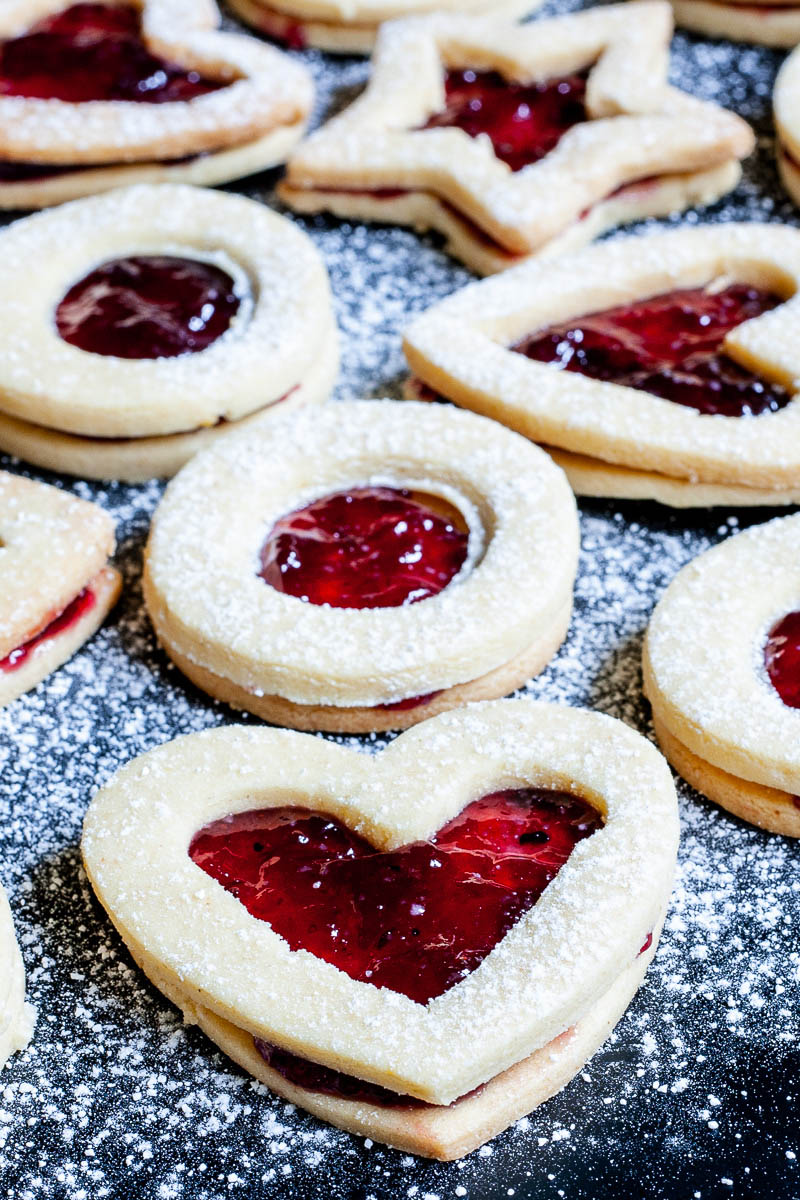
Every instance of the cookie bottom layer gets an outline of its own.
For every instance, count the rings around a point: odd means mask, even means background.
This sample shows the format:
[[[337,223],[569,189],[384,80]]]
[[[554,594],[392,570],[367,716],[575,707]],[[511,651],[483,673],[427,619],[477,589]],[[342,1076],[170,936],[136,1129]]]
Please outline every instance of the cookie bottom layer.
[[[12,1053],[26,1048],[32,1034],[35,1018],[35,1009],[25,1002],[25,975],[23,963],[13,926],[11,913],[4,891],[0,888],[0,994],[0,1070]]]
[[[784,6],[777,7],[718,2],[718,0],[671,0],[677,26],[712,37],[717,37],[735,41],[750,42],[776,48],[794,48],[800,40],[800,7]]]
[[[170,162],[147,162],[78,168],[63,174],[20,182],[0,182],[0,210],[19,209],[38,209],[121,187],[144,183],[180,183],[201,186],[213,186],[242,178],[284,163],[305,132],[305,121],[277,128],[252,142],[180,161]]]
[[[180,434],[126,439],[94,439],[61,432],[27,422],[0,412],[0,450],[43,468],[88,479],[105,480],[111,479],[134,483],[154,478],[172,476],[195,454],[229,432],[269,419],[273,409],[282,413],[304,404],[324,402],[331,393],[338,371],[338,343],[335,336],[330,338],[306,378],[284,397],[238,420]]]
[[[255,0],[229,0],[229,7],[241,20],[266,36],[293,49],[312,47],[332,53],[347,54],[368,54],[373,49],[380,23],[349,21],[334,23],[309,17],[299,11],[294,14]],[[498,0],[493,4],[488,0],[481,4],[469,6],[468,13],[476,15],[490,13],[499,19],[512,20],[523,17],[541,5],[542,0]],[[303,6],[301,1],[295,7],[301,11]],[[434,11],[436,4],[432,3],[429,11]]]
[[[256,695],[229,679],[220,676],[193,661],[159,637],[166,652],[182,673],[204,692],[238,710],[248,711],[272,724],[310,732],[321,731],[356,734],[402,730],[445,711],[480,700],[495,699],[509,694],[542,671],[564,640],[570,621],[572,604],[570,598],[547,632],[515,659],[476,679],[444,689],[425,703],[401,710],[379,707],[345,707],[297,704],[277,695]]]
[[[19,667],[9,671],[0,670],[0,708],[33,688],[42,680],[69,659],[99,628],[118,597],[121,585],[121,577],[114,568],[107,566],[84,585],[92,590],[95,600],[87,612],[62,632],[47,638],[32,649],[25,661]]]
[[[463,262],[478,274],[486,275],[502,271],[531,257],[553,256],[576,249],[616,226],[647,218],[667,216],[693,206],[712,203],[736,186],[742,173],[738,161],[733,160],[705,171],[670,175],[631,184],[597,204],[560,234],[531,255],[510,253],[449,204],[431,193],[412,191],[382,196],[381,191],[349,191],[322,187],[293,187],[288,180],[281,183],[278,190],[281,198],[289,207],[301,213],[329,212],[340,218],[409,226],[420,232],[435,231],[444,237],[446,251]]]
[[[778,169],[782,184],[794,202],[800,207],[800,167],[788,150],[781,145],[778,139],[776,150]]]
[[[740,818],[765,830],[791,837],[800,837],[800,798],[783,791],[742,779],[702,759],[677,739],[654,713],[654,728],[663,753],[675,769],[691,786],[711,800]]]
[[[587,1015],[560,1036],[449,1107],[432,1105],[408,1109],[390,1108],[335,1097],[296,1086],[268,1066],[255,1047],[252,1035],[186,997],[155,970],[148,972],[153,982],[183,1009],[186,1020],[197,1024],[229,1058],[286,1100],[341,1129],[385,1143],[402,1151],[447,1161],[465,1156],[563,1089],[605,1041],[630,1004],[656,951],[660,925],[648,949],[626,968],[609,991],[602,995]]]

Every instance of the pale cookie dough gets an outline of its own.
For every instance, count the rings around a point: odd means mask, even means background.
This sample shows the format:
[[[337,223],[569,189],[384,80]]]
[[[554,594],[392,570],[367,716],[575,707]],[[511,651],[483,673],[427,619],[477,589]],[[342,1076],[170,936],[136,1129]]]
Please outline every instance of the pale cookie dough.
[[[682,210],[692,203],[716,198],[738,181],[738,161],[753,150],[753,132],[740,118],[714,105],[701,102],[667,85],[672,17],[668,4],[653,0],[636,6],[614,5],[521,26],[498,18],[440,14],[391,22],[383,26],[376,43],[371,79],[363,95],[304,142],[293,155],[279,193],[286,203],[302,212],[331,211],[342,217],[393,221],[442,232],[451,251],[479,271],[492,272],[533,255],[594,237],[617,221]],[[457,127],[421,129],[428,117],[444,108],[444,69],[496,70],[513,81],[542,81],[590,68],[586,98],[589,119],[570,128],[547,156],[515,172],[496,156],[488,137],[473,138]]]
[[[800,7],[791,0],[769,0],[768,4],[755,4],[748,0],[671,0],[677,25],[705,36],[758,44],[781,49],[792,49],[800,40]]]
[[[19,221],[0,233],[0,298],[8,335],[0,346],[0,448],[48,468],[95,478],[139,479],[174,473],[195,451],[235,425],[277,406],[325,401],[338,371],[338,346],[327,272],[312,242],[298,227],[258,203],[238,196],[179,185],[142,185],[81,201]],[[86,351],[61,339],[52,313],[68,289],[102,263],[134,254],[170,254],[213,263],[229,273],[241,303],[228,329],[206,349],[169,358],[125,359]]]
[[[159,640],[176,663],[199,686],[239,708],[301,728],[355,731],[401,728],[454,705],[506,694],[541,670],[564,638],[569,620],[578,549],[578,531],[574,500],[563,473],[538,449],[491,422],[441,406],[361,400],[275,417],[246,435],[232,433],[191,462],[172,483],[154,517],[145,557],[144,596]],[[445,590],[414,604],[356,610],[309,603],[268,586],[257,574],[260,548],[278,518],[322,496],[374,483],[441,495],[461,512],[469,528],[467,561]],[[439,692],[430,702],[398,711],[381,707]]]
[[[12,1054],[25,1048],[28,1044],[32,1035],[35,1019],[35,1009],[25,1002],[25,972],[12,921],[12,916],[4,890],[0,884],[0,1071]]]
[[[50,486],[0,471],[0,707],[30,689],[70,657],[99,627],[118,596],[121,576],[107,562],[114,549],[114,529],[110,517],[98,506]],[[74,621],[38,641],[43,632],[86,590],[93,596]],[[15,654],[35,638],[35,644],[14,663]]]
[[[120,171],[125,163],[152,171],[161,163],[209,155],[184,164],[192,180],[220,182],[280,162],[301,135],[311,108],[313,89],[307,69],[281,52],[249,37],[218,31],[219,15],[213,0],[141,0],[143,42],[155,55],[212,79],[226,81],[225,87],[189,100],[150,104],[124,100],[77,102],[0,95],[0,161],[33,165],[96,168],[100,189],[115,185],[108,172]],[[46,204],[83,194],[92,186],[94,170],[28,182],[0,185],[0,204]],[[6,0],[0,15],[0,40],[19,36],[43,18],[69,7],[69,0]],[[217,155],[240,150],[245,155],[215,160]],[[117,182],[132,182],[123,172]]]
[[[417,318],[405,334],[405,352],[414,375],[435,393],[498,420],[530,438],[571,456],[563,461],[585,493],[655,499],[684,506],[692,502],[691,489],[697,488],[696,503],[791,503],[800,491],[800,405],[795,395],[783,409],[749,418],[708,415],[637,389],[601,381],[529,359],[509,348],[525,335],[575,317],[680,289],[737,281],[765,287],[788,297],[784,304],[736,327],[724,341],[724,349],[734,360],[793,391],[800,374],[800,298],[792,294],[800,284],[800,231],[786,226],[731,223],[617,239],[556,259],[527,262],[494,278],[467,286]]]
[[[776,152],[781,180],[795,203],[800,204],[800,51],[796,50],[787,57],[778,73],[773,92],[773,111],[776,134]],[[796,9],[797,33],[791,45],[795,47],[800,40],[800,8]]]
[[[656,731],[666,755],[686,780],[717,802],[755,825],[791,836],[800,836],[800,711],[785,704],[769,679],[764,662],[764,647],[769,631],[788,613],[800,609],[800,515],[779,518],[743,532],[706,552],[680,571],[655,609],[648,630],[643,655],[645,691],[652,706]]]
[[[487,703],[442,715],[405,732],[376,758],[297,732],[231,727],[180,738],[130,763],[93,799],[83,828],[83,861],[98,896],[135,958],[155,983],[234,1058],[277,1091],[335,1124],[415,1152],[449,1158],[471,1149],[559,1089],[603,1040],[635,989],[657,938],[672,881],[678,832],[675,790],[663,758],[634,730],[599,714],[523,700]],[[208,822],[235,812],[287,803],[329,813],[386,850],[431,836],[472,798],[503,787],[525,785],[571,790],[589,799],[603,814],[605,825],[576,847],[554,881],[469,976],[425,1005],[357,980],[307,952],[292,952],[286,942],[192,862],[186,850],[194,834]],[[282,1082],[251,1053],[255,1036],[322,1064],[438,1106],[440,1111],[376,1111],[369,1105],[331,1100]]]

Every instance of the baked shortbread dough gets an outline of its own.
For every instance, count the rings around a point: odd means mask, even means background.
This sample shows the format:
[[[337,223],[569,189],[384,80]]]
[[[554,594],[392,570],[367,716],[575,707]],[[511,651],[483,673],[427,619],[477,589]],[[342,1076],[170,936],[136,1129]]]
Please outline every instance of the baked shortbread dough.
[[[740,817],[763,828],[795,837],[800,836],[800,709],[785,703],[768,673],[766,653],[770,634],[786,615],[800,609],[800,516],[789,516],[749,529],[704,553],[680,571],[657,606],[649,626],[644,649],[644,687],[653,709],[654,726],[663,750],[678,771],[698,790]]]
[[[326,400],[338,371],[338,343],[326,270],[312,242],[301,230],[262,205],[238,196],[179,185],[143,185],[87,199],[22,220],[0,233],[0,297],[9,333],[0,349],[0,448],[42,466],[87,477],[135,480],[174,473],[193,453],[237,424],[268,413],[272,406],[284,407]],[[102,265],[150,254],[206,263],[227,272],[239,304],[227,328],[206,348],[169,357],[126,358],[88,351],[63,339],[52,316],[70,287]],[[137,322],[124,314],[122,320],[136,332]]]
[[[296,49],[311,46],[333,53],[368,53],[373,49],[380,24],[388,20],[434,11],[460,12],[474,14],[485,13],[508,20],[524,17],[542,4],[542,0],[408,0],[356,0],[355,5],[341,0],[277,0],[276,4],[267,0],[229,0],[230,6],[240,19],[265,35]]]
[[[800,300],[792,295],[800,283],[800,231],[789,227],[732,223],[616,239],[562,258],[527,262],[497,277],[467,286],[416,319],[405,334],[405,352],[415,377],[433,393],[500,421],[551,449],[580,494],[653,499],[683,507],[693,504],[794,504],[800,495],[800,406],[794,393],[794,381],[800,377],[797,330],[800,319]],[[734,282],[764,289],[787,300],[730,330],[721,347],[726,356],[784,390],[786,403],[777,411],[738,417],[704,413],[640,389],[561,369],[552,362],[537,361],[509,349],[529,334],[584,316],[684,289],[708,288],[709,293]]]
[[[672,17],[668,5],[655,0],[636,6],[614,5],[521,26],[498,18],[441,14],[392,22],[383,26],[376,44],[371,79],[363,95],[304,142],[293,155],[279,193],[285,202],[300,212],[332,211],[339,217],[394,222],[442,232],[449,251],[480,273],[495,272],[536,254],[561,251],[591,239],[618,221],[665,214],[717,198],[739,179],[738,160],[751,152],[754,135],[741,119],[715,105],[701,102],[667,85]],[[489,135],[473,136],[453,124],[430,128],[425,123],[447,109],[446,71],[498,72],[509,84],[542,85],[588,72],[583,108],[587,118],[570,125],[549,152],[515,169],[496,152]]]
[[[55,488],[5,472],[0,472],[0,707],[29,690],[70,657],[97,630],[118,596],[121,576],[107,562],[114,549],[113,521],[100,507]]]
[[[776,152],[781,180],[795,203],[800,204],[800,52],[796,50],[786,58],[777,76],[773,93],[773,109],[776,132]],[[797,32],[791,46],[795,47],[800,40],[800,8],[792,10],[796,14]]]
[[[800,39],[800,7],[792,0],[772,0],[767,4],[754,3],[750,0],[671,0],[677,25],[702,35],[758,44],[782,49],[795,47]]]
[[[271,721],[300,728],[361,732],[404,727],[456,705],[509,693],[544,668],[564,638],[569,622],[578,549],[578,531],[574,501],[565,477],[541,451],[493,423],[440,406],[362,400],[277,417],[242,435],[234,433],[192,461],[169,487],[153,521],[145,558],[144,595],[159,641],[184,673],[208,693]],[[462,516],[466,529],[464,562],[445,589],[420,601],[385,607],[333,607],[279,591],[259,576],[259,555],[278,520],[318,499],[376,484],[441,498]]]
[[[310,76],[304,67],[276,49],[243,35],[218,31],[219,15],[213,0],[142,0],[132,7],[140,11],[142,41],[146,50],[168,63],[225,85],[190,99],[148,103],[124,99],[77,101],[0,94],[0,167],[0,208],[40,207],[129,183],[168,181],[211,184],[225,182],[283,162],[304,131],[314,94]],[[0,12],[0,41],[17,38],[46,19],[70,9],[69,0],[6,0]],[[102,0],[106,6],[125,7],[119,0]]]
[[[464,1155],[562,1087],[605,1038],[635,990],[657,940],[672,881],[678,833],[675,790],[663,759],[646,740],[621,723],[599,714],[523,700],[486,703],[436,717],[405,733],[375,757],[299,733],[231,726],[178,739],[130,763],[94,798],[84,825],[83,856],[93,886],[136,961],[162,990],[227,1053],[278,1093],[338,1126],[416,1153],[447,1159]],[[573,850],[556,878],[471,973],[423,1005],[393,989],[376,987],[304,950],[297,951],[195,863],[187,851],[195,834],[210,822],[233,814],[286,805],[323,812],[355,829],[381,851],[429,838],[479,795],[524,786],[563,789],[583,797],[603,814],[604,825]],[[254,1050],[254,1036],[306,1059],[428,1103],[431,1108],[387,1109],[291,1085]]]
[[[36,1013],[31,1005],[25,1002],[25,972],[12,921],[12,916],[4,890],[0,884],[0,1071],[13,1052],[24,1049],[28,1044],[32,1035]]]

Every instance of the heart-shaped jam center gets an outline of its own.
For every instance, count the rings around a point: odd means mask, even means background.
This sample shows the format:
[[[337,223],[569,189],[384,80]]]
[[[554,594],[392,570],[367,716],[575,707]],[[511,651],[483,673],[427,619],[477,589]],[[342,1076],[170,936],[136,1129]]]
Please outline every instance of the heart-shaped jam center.
[[[75,103],[100,100],[157,103],[190,100],[218,89],[224,84],[204,78],[195,70],[187,71],[152,54],[143,42],[140,13],[136,8],[98,3],[79,3],[43,19],[22,35],[0,43],[0,95],[59,100]]]
[[[794,708],[800,708],[800,609],[789,613],[778,622],[769,632],[764,649],[764,660],[769,679],[785,705]]]
[[[584,102],[587,78],[580,74],[531,84],[513,83],[494,71],[450,70],[445,75],[445,108],[428,119],[422,129],[456,126],[471,136],[487,135],[491,140],[495,155],[515,171],[538,161],[550,152],[570,127],[587,119]]]
[[[240,305],[231,276],[212,263],[172,256],[137,256],[109,261],[101,265],[71,287],[56,308],[55,319],[60,338],[89,353],[131,359],[168,358],[201,351],[219,338],[228,328]]]
[[[431,839],[383,852],[331,816],[296,808],[275,808],[241,813],[210,823],[195,836],[188,851],[193,861],[232,893],[252,915],[267,922],[295,950],[304,949],[339,968],[352,978],[396,991],[423,1005],[449,989],[476,969],[522,914],[532,907],[569,857],[575,845],[601,827],[602,817],[585,799],[555,791],[527,788],[495,792],[471,803]]]
[[[20,669],[39,645],[63,633],[76,624],[94,605],[96,598],[94,592],[89,588],[85,588],[59,614],[54,617],[36,634],[0,661],[0,672],[10,672]]]
[[[791,401],[791,393],[743,368],[721,350],[724,337],[736,326],[776,307],[783,298],[765,290],[740,283],[717,290],[697,289],[677,290],[627,305],[576,318],[525,337],[510,348],[528,358],[597,379],[639,389],[704,413],[738,417],[778,411]]]
[[[466,561],[469,535],[463,517],[453,506],[439,497],[392,487],[366,487],[327,495],[281,518],[271,530],[261,549],[260,578],[277,590],[316,605],[355,609],[393,607],[415,602],[438,594],[455,576]]]

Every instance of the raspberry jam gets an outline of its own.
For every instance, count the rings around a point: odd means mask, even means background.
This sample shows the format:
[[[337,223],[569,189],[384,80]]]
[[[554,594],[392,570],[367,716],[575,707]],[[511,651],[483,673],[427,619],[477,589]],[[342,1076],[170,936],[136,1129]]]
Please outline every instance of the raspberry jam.
[[[91,353],[128,359],[170,358],[203,350],[225,333],[240,305],[231,276],[211,263],[169,256],[138,256],[106,262],[71,287],[56,308],[55,319],[60,337],[70,344]]]
[[[691,289],[675,291],[631,304],[577,318],[527,336],[510,348],[529,358],[597,379],[643,390],[703,413],[739,417],[778,411],[790,402],[791,394],[780,386],[762,379],[728,357],[721,348],[725,336],[738,325],[783,303],[780,296],[745,284],[734,284],[718,291]]]
[[[82,590],[66,608],[46,625],[42,630],[20,646],[11,651],[4,659],[0,660],[0,671],[8,673],[20,669],[26,662],[35,649],[42,643],[63,633],[76,624],[94,606],[96,598],[94,592],[87,588]]]
[[[399,992],[422,1004],[446,991],[476,969],[522,914],[532,907],[578,843],[601,826],[601,816],[587,801],[569,794],[541,789],[526,788],[495,792],[471,803],[431,839],[383,853],[339,821],[324,814],[288,807],[245,812],[210,823],[195,836],[188,851],[193,861],[234,895],[254,917],[267,921],[293,950],[305,949],[356,979]]]
[[[389,487],[366,487],[327,496],[281,518],[270,532],[262,548],[260,578],[277,590],[317,605],[357,609],[401,606],[436,595],[456,576],[467,558],[468,530],[459,512],[441,498]]]
[[[190,100],[216,90],[225,85],[203,78],[197,71],[187,71],[152,54],[143,42],[140,14],[136,8],[95,3],[79,3],[43,19],[22,35],[0,43],[0,95],[59,100],[76,103],[101,100],[158,103]]]
[[[396,1093],[379,1085],[372,1084],[332,1068],[326,1067],[303,1058],[258,1038],[253,1038],[255,1048],[268,1065],[290,1083],[309,1090],[339,1098],[366,1103],[380,1107],[405,1109],[430,1107],[427,1103],[413,1097]]]
[[[449,70],[445,78],[445,108],[428,119],[423,129],[454,126],[461,128],[473,138],[485,133],[490,138],[496,155],[514,171],[536,162],[549,153],[568,129],[587,119],[584,102],[586,83],[585,75],[576,74],[564,78],[529,84],[513,83],[494,71]]]
[[[768,635],[764,650],[765,665],[770,681],[785,705],[792,708],[800,708],[800,609],[789,613],[774,626]]]

